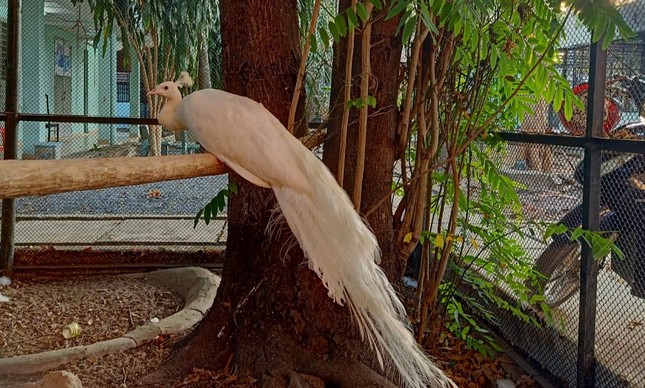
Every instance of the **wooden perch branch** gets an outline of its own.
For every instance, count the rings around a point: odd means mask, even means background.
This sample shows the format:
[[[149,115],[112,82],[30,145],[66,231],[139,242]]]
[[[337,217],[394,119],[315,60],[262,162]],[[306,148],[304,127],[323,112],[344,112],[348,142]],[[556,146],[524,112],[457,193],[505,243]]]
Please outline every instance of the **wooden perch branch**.
[[[211,154],[196,154],[192,155],[138,157],[52,160],[8,160],[0,161],[0,199],[49,194],[123,186],[228,173],[230,169]]]

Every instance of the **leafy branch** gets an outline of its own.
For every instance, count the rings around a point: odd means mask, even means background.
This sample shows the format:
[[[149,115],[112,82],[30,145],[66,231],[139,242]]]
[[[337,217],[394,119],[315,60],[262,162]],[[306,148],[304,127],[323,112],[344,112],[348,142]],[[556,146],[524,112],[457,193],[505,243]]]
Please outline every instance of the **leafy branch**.
[[[207,226],[211,219],[215,219],[219,213],[223,212],[227,204],[227,199],[232,195],[237,194],[238,190],[236,185],[233,183],[229,183],[226,188],[219,191],[205,207],[199,210],[194,219],[194,228],[196,228],[201,218],[204,222]]]

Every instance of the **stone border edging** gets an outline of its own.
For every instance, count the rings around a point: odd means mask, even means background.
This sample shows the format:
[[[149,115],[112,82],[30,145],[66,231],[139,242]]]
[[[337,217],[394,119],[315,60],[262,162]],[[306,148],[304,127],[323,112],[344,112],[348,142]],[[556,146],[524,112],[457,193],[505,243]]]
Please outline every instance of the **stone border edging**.
[[[148,273],[127,274],[121,276],[146,279],[158,284],[166,285],[182,296],[185,302],[182,310],[155,323],[150,323],[140,326],[120,337],[84,346],[78,346],[0,359],[0,375],[18,374],[30,374],[49,370],[68,363],[90,357],[100,357],[104,355],[132,349],[152,341],[160,335],[177,334],[190,328],[200,322],[212,305],[221,279],[204,268],[193,267],[160,270]]]

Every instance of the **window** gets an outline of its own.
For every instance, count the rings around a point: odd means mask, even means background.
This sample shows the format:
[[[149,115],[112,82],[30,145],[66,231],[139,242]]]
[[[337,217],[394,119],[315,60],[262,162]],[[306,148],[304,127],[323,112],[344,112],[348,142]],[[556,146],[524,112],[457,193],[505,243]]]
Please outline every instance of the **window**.
[[[117,102],[130,102],[130,72],[117,72]]]

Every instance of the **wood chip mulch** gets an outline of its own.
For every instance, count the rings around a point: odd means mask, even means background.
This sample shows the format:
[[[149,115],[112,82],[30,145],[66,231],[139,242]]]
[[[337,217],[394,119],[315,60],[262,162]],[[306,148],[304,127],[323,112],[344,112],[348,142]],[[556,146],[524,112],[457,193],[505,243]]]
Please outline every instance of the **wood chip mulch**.
[[[183,304],[181,298],[170,290],[138,279],[131,279],[114,276],[81,277],[55,281],[17,281],[10,286],[1,288],[2,293],[11,298],[10,303],[0,303],[0,357],[34,353],[40,351],[88,344],[120,336],[155,317],[161,319],[179,310]],[[78,376],[86,387],[111,387],[120,388],[135,387],[141,379],[163,366],[172,352],[176,337],[159,337],[156,341],[125,352],[110,354],[97,359],[85,359],[57,368],[70,371]],[[504,380],[520,388],[537,387],[536,382],[503,353],[492,360],[466,348],[464,342],[445,332],[442,341],[433,353],[436,362],[460,387],[477,388],[502,386],[499,380]],[[212,371],[196,369],[179,384],[183,387],[240,386],[233,371]],[[66,341],[61,334],[62,326],[75,321],[83,327],[82,336]],[[39,380],[39,376],[15,376],[4,381],[0,380],[0,386],[19,387],[22,382]]]
[[[115,276],[69,278],[64,280],[41,280],[15,281],[9,286],[0,288],[3,294],[11,299],[8,303],[0,303],[0,358],[36,353],[44,351],[90,344],[119,337],[141,325],[149,323],[152,318],[164,319],[183,308],[183,299],[169,288],[142,280]],[[62,334],[63,327],[73,322],[78,323],[82,328],[81,336],[65,340]]]

